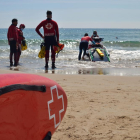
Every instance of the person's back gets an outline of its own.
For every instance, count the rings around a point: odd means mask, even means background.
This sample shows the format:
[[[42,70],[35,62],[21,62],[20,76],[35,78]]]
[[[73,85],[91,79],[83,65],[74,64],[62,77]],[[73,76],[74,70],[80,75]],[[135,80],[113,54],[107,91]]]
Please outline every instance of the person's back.
[[[59,41],[59,37],[58,26],[56,22],[50,18],[46,18],[48,19],[42,21],[36,28],[36,32],[44,39],[45,36],[55,36],[56,35],[57,36],[57,40]],[[42,26],[44,30],[44,36],[41,34],[39,30]]]
[[[56,68],[55,65],[55,52],[53,48],[53,46],[56,46],[59,42],[59,32],[57,23],[53,20],[52,19],[52,13],[51,11],[47,11],[47,19],[42,21],[36,28],[36,32],[43,38],[45,42],[45,46],[46,50],[45,59],[46,63],[45,68],[48,69],[49,55],[49,51],[51,46],[51,51],[52,55],[51,53],[52,63],[52,67],[53,69]],[[42,26],[44,30],[44,35],[41,34],[39,30]]]
[[[87,33],[85,33],[84,37],[81,38],[81,41],[79,47],[79,53],[78,60],[81,60],[82,50],[84,50],[83,57],[82,56],[83,60],[86,53],[86,49],[87,51],[89,41],[94,41],[90,38],[92,37],[89,37]]]
[[[12,40],[18,41],[17,29],[15,25],[13,24],[11,24],[8,29],[8,31],[7,35],[8,41],[14,41]]]
[[[81,41],[88,41],[86,42],[92,41],[91,37],[87,36],[85,36],[81,38]]]

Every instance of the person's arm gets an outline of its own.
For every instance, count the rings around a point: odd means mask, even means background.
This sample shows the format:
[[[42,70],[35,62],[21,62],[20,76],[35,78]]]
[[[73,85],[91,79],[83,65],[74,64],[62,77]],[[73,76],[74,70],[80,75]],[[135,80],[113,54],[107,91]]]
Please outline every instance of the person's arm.
[[[92,43],[93,39],[90,37],[89,38],[89,39]]]
[[[22,41],[26,39],[24,38],[26,37],[22,36]]]
[[[90,36],[89,39],[93,44],[96,44]]]
[[[22,41],[26,38],[23,36],[23,32],[19,29],[18,28],[18,33],[19,37],[21,40]]]
[[[14,30],[13,31],[16,42],[18,42],[18,28],[16,27],[12,29]]]
[[[90,41],[95,45],[96,44],[94,40]]]
[[[92,38],[91,37],[89,38],[92,43],[95,44],[96,44]]]
[[[56,26],[55,30],[56,30],[57,41],[59,44],[59,31],[57,23],[56,22]]]
[[[37,29],[35,29],[38,34],[44,39],[44,37],[39,30],[43,25],[43,22],[42,22],[35,28]]]
[[[23,36],[23,32],[21,31],[20,31],[20,36],[22,37],[21,40],[22,41],[26,38]]]
[[[14,33],[15,33],[16,46],[16,48],[17,50],[19,45],[18,41],[19,37],[18,36],[18,29],[19,28],[15,27],[16,29]]]
[[[9,28],[7,34],[8,43],[10,46],[9,39]]]

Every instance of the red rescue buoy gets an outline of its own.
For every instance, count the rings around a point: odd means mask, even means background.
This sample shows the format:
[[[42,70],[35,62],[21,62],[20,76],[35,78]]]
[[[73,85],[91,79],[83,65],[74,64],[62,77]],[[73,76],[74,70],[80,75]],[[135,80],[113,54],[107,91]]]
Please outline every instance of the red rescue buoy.
[[[65,93],[63,89],[54,81],[44,77],[38,75],[28,74],[0,74],[0,140],[19,140],[17,139],[24,140],[43,140],[46,135],[47,135],[49,131],[52,135],[58,127],[62,120],[66,111],[67,107],[67,98]]]

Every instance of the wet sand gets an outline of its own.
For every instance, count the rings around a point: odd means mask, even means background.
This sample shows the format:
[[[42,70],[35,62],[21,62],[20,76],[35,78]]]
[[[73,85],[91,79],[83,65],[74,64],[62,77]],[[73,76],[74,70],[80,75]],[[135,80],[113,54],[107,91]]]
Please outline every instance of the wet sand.
[[[33,68],[29,69],[30,68],[26,69],[24,67],[20,66],[19,66],[16,68],[11,68],[8,66],[4,68],[1,69],[11,70],[14,71],[18,71],[26,73],[33,73],[38,74],[38,73],[55,74],[61,74],[66,75],[64,74],[68,75],[66,74],[74,75],[72,74],[81,75],[102,75],[119,76],[140,76],[140,67],[130,68],[65,68],[63,69],[58,67],[57,69],[53,70],[50,68],[47,70],[46,71],[44,67],[42,67],[34,69]]]
[[[140,134],[139,132],[140,128],[140,76],[122,76],[100,75],[86,75],[82,74],[78,75],[65,74],[57,74],[39,73],[35,73],[42,76],[47,77],[55,81],[63,88],[67,95],[68,99],[68,104],[67,111],[62,122],[53,136],[51,140],[111,140],[109,139],[118,140],[140,140]],[[0,74],[5,73],[21,73],[20,71],[0,70]]]

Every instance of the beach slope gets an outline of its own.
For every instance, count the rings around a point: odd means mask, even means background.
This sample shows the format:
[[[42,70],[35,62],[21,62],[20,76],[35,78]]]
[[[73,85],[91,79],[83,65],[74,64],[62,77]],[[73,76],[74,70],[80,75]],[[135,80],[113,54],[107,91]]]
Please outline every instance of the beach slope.
[[[111,140],[109,139],[118,140],[140,140],[140,134],[139,132],[140,128],[140,76],[106,76],[84,75],[68,75],[46,74],[41,74],[37,74],[49,78],[55,81],[63,88],[67,95],[68,99],[68,106],[67,111],[62,122],[53,136],[51,140]],[[6,71],[0,70],[0,74],[5,73],[16,73],[13,71]]]

